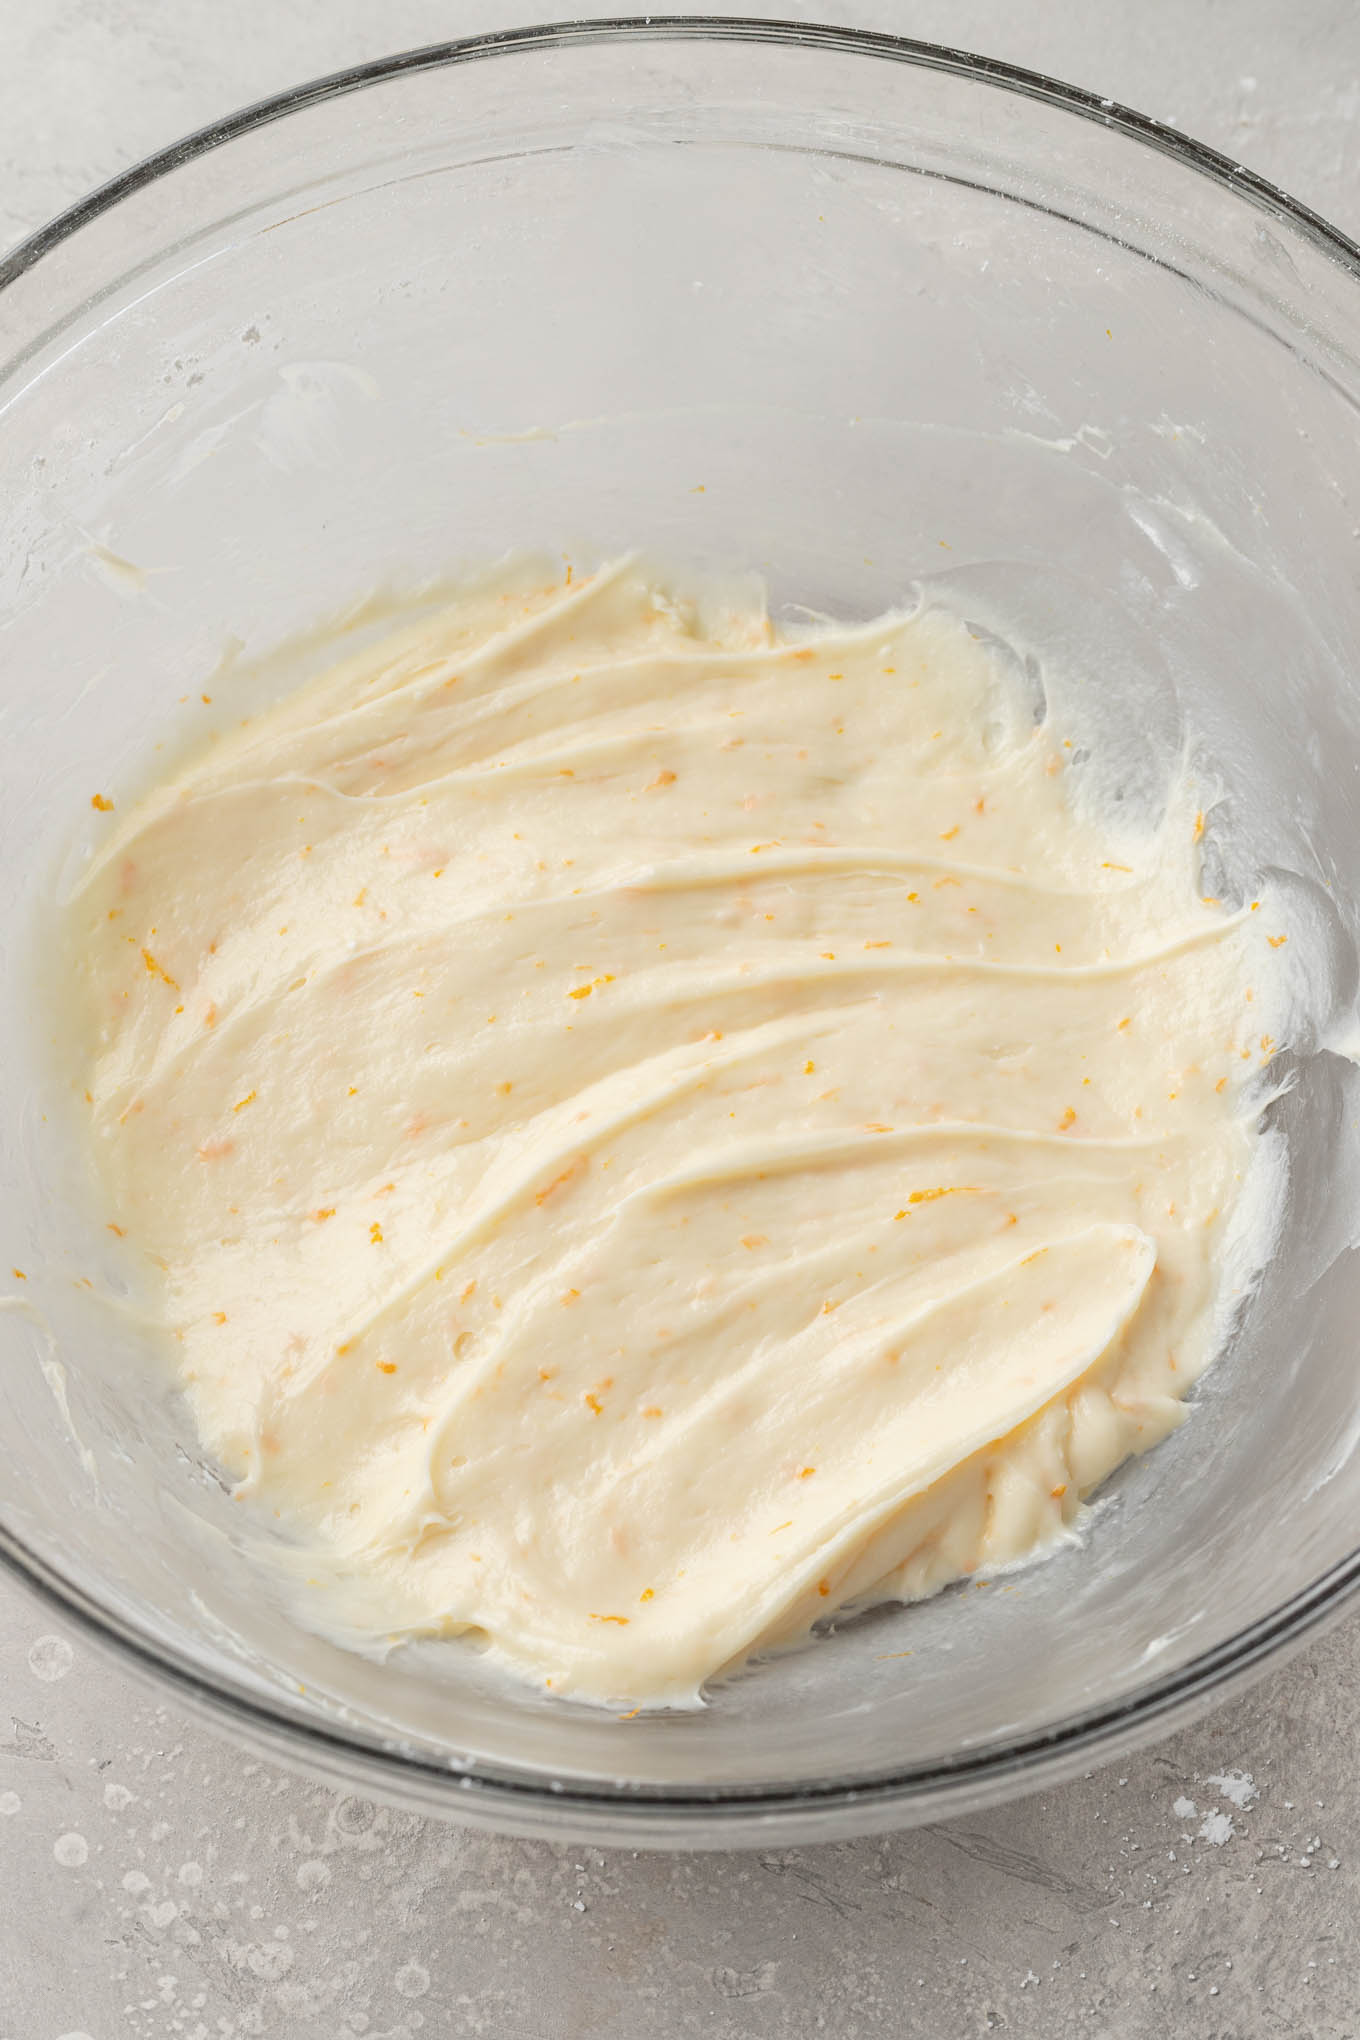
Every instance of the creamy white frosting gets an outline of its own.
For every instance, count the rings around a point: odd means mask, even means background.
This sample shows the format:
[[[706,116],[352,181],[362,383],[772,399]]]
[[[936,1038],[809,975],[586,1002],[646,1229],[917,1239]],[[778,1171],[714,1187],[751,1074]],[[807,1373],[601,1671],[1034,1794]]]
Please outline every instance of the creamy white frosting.
[[[615,1702],[692,1702],[703,1682],[848,1604],[917,1595],[1051,1544],[1112,1467],[1170,1431],[1218,1336],[1223,1241],[1256,1134],[1248,1089],[1273,1051],[1261,989],[1285,930],[1201,896],[1196,795],[1184,776],[1157,827],[1113,826],[1070,799],[1070,750],[961,622],[939,610],[781,639],[752,605],[675,596],[628,560],[564,586],[517,568],[352,657],[221,740],[109,826],[70,913],[72,964],[87,993],[86,1107],[110,1220],[135,1254],[206,1449],[312,1556],[325,1607],[382,1638],[477,1631],[507,1663],[556,1692]]]

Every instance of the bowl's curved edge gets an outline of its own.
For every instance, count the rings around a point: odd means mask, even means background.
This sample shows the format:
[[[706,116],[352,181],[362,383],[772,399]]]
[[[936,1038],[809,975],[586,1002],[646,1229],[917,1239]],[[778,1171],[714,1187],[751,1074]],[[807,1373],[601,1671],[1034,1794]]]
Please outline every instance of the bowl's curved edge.
[[[733,16],[650,15],[637,17],[603,17],[495,32],[427,45],[345,69],[257,101],[193,132],[115,175],[19,243],[0,262],[1,292],[56,247],[124,199],[185,164],[253,130],[311,106],[413,73],[503,55],[613,41],[732,41],[844,51],[968,77],[1020,95],[1045,101],[1179,159],[1292,226],[1360,276],[1360,244],[1276,185],[1221,152],[1119,102],[1025,68],[948,46],[884,33],[823,24]]]
[[[258,1751],[339,1786],[365,1786],[389,1801],[504,1831],[561,1835],[651,1847],[758,1846],[777,1834],[808,1841],[950,1817],[1070,1777],[1082,1769],[1166,1734],[1242,1686],[1341,1616],[1360,1592],[1360,1552],[1340,1563],[1289,1604],[1172,1673],[1105,1705],[1062,1719],[1000,1747],[990,1746],[896,1772],[789,1787],[739,1788],[693,1786],[681,1792],[616,1784],[607,1788],[512,1771],[481,1760],[441,1763],[298,1713],[203,1678],[189,1661],[147,1634],[121,1627],[79,1586],[31,1553],[0,1523],[0,1564],[41,1599],[56,1606],[98,1649],[160,1689],[169,1685],[192,1712],[232,1731]]]

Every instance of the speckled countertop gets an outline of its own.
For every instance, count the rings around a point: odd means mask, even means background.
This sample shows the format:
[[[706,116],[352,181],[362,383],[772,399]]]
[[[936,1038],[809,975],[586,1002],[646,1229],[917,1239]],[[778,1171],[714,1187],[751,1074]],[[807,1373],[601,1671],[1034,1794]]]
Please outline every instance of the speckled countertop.
[[[501,1841],[334,1795],[243,1757],[61,1632],[48,1611],[0,1579],[0,2040],[413,2040],[488,2033],[498,2040],[656,2040],[1009,2034],[1013,2040],[1140,2040],[1354,2039],[1360,2025],[1360,1622],[1354,1619],[1196,1728],[1067,1788],[970,1820],[885,1840],[751,1855],[673,1857]],[[12,0],[0,9],[0,247],[142,154],[230,108],[318,73],[405,46],[567,11],[508,0],[248,0],[237,8],[212,0]],[[844,19],[986,51],[1122,98],[1223,148],[1360,234],[1360,10],[1343,0],[914,0],[747,3],[747,12]]]

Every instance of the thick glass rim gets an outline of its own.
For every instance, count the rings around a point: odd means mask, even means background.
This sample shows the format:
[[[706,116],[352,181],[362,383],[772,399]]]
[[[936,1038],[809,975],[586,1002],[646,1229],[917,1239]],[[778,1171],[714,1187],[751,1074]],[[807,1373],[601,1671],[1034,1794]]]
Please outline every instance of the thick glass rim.
[[[486,1759],[438,1761],[291,1709],[282,1693],[275,1697],[206,1675],[187,1654],[117,1617],[0,1523],[0,1564],[96,1644],[205,1714],[224,1720],[276,1750],[395,1796],[496,1822],[498,1810],[518,1826],[534,1808],[563,1825],[575,1813],[599,1828],[675,1822],[674,1840],[709,1825],[776,1827],[799,1818],[838,1827],[835,1812],[928,1801],[947,1813],[950,1802],[1014,1792],[1129,1741],[1157,1734],[1321,1627],[1360,1592],[1360,1548],[1267,1615],[1175,1670],[1109,1701],[1002,1742],[890,1771],[797,1784],[660,1786],[556,1778]],[[865,57],[962,77],[1072,114],[1171,157],[1302,236],[1360,283],[1360,244],[1273,184],[1229,157],[1109,98],[991,58],[892,34],[773,19],[660,15],[580,21],[511,30],[428,45],[343,70],[258,101],[190,134],[107,181],[13,248],[0,262],[0,292],[116,205],[227,143],[307,108],[416,73],[504,56],[593,45],[659,42],[751,43]]]
[[[506,55],[597,44],[657,41],[745,42],[873,57],[966,78],[1068,111],[1182,162],[1290,226],[1360,277],[1360,244],[1277,185],[1227,155],[1117,101],[1015,65],[949,46],[890,34],[825,24],[736,16],[647,15],[588,19],[501,31],[427,45],[331,73],[250,104],[183,137],[107,180],[19,243],[0,262],[1,291],[84,226],[159,179],[243,135],[309,107],[414,73]]]

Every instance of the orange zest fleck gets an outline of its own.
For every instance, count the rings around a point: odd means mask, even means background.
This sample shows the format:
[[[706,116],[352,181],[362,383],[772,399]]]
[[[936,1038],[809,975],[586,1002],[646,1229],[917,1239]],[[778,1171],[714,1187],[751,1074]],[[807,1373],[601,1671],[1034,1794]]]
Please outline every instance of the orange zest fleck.
[[[817,1469],[812,1466],[806,1466],[800,1469],[798,1477],[801,1479],[805,1479],[814,1475]]]
[[[311,1220],[315,1223],[322,1223],[335,1215],[335,1207],[319,1207],[310,1213]]]
[[[125,1237],[125,1229],[115,1222],[108,1222],[106,1229],[110,1231],[120,1238]]]
[[[952,841],[959,833],[959,825],[956,825],[947,830],[939,832],[940,841]]]
[[[562,1294],[561,1302],[564,1306],[568,1306],[578,1300],[581,1292],[576,1288],[572,1287]]]
[[[370,1224],[370,1241],[374,1244],[382,1244],[384,1237],[380,1222],[375,1221]]]
[[[257,1092],[254,1089],[235,1103],[232,1109],[234,1113],[239,1113],[256,1100]]]
[[[769,1244],[768,1235],[743,1235],[740,1243],[750,1252],[761,1246]]]
[[[662,1417],[663,1413],[660,1407],[652,1405],[644,1408],[641,1413],[644,1419],[658,1419]]]
[[[14,1278],[25,1282],[28,1278],[25,1272],[16,1266],[12,1268],[11,1272]]]
[[[1077,1116],[1075,1109],[1070,1106],[1065,1110],[1062,1119],[1059,1123],[1059,1130],[1066,1131],[1076,1122]]]
[[[180,989],[176,981],[170,976],[148,948],[143,947],[140,952],[148,974],[158,977],[168,986],[176,991]]]
[[[1287,934],[1280,934],[1282,935],[1267,937],[1269,945],[1273,948],[1277,948],[1284,945],[1288,939]]]
[[[113,810],[114,802],[101,794],[97,793],[91,796],[91,807],[101,812],[108,812]]]
[[[641,1594],[639,1598],[641,1603],[646,1603],[650,1601],[654,1598],[654,1590],[650,1588],[646,1588]]]
[[[563,1186],[575,1177],[585,1167],[585,1157],[579,1155],[573,1162],[540,1191],[536,1193],[535,1201],[540,1207]]]
[[[583,1399],[586,1405],[596,1417],[602,1415],[602,1406],[594,1392],[587,1392]]]
[[[377,1370],[387,1375],[395,1374],[397,1370],[397,1363],[389,1361],[379,1361],[375,1363]]]
[[[630,1618],[615,1614],[602,1614],[590,1613],[589,1619],[596,1622],[615,1624],[619,1626],[627,1626]]]

